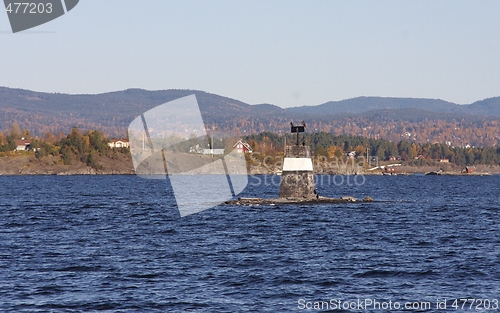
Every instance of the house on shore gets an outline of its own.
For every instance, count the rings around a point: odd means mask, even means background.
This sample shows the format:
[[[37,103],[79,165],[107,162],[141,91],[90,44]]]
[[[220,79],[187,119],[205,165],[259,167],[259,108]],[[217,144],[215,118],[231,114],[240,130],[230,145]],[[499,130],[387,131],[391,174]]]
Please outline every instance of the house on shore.
[[[109,147],[112,148],[129,148],[130,145],[128,140],[126,139],[120,139],[118,140],[111,140],[108,144]]]
[[[203,154],[208,155],[223,155],[225,151],[225,149],[223,148],[215,148],[211,149],[203,149]]]
[[[223,148],[203,148],[198,144],[190,148],[189,153],[197,154],[212,155],[222,155],[225,153],[225,149]]]
[[[352,151],[345,154],[346,155],[348,159],[354,160],[356,157],[356,152],[354,151]]]
[[[235,148],[238,153],[252,153],[253,151],[249,144],[242,140],[240,140],[234,144],[233,147],[234,148]]]
[[[31,149],[31,140],[27,140],[23,138],[19,140],[15,140],[16,148],[15,150],[18,151],[26,151]]]
[[[389,161],[401,161],[402,159],[402,157],[400,156],[394,157],[396,156],[391,156],[386,160]]]
[[[466,173],[474,173],[476,171],[476,167],[474,165],[472,166],[465,166],[464,170],[461,172]]]
[[[387,165],[384,169],[384,173],[393,175],[397,173],[397,168],[393,166],[389,167]]]

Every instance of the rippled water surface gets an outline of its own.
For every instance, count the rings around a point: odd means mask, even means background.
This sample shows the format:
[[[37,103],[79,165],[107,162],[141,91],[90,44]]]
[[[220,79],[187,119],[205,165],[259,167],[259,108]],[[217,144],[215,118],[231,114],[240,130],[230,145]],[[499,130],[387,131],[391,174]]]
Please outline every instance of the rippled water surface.
[[[476,310],[450,308],[453,300],[459,298],[500,299],[500,264],[499,193],[500,177],[391,176],[343,177],[317,176],[319,194],[327,196],[351,195],[362,199],[366,194],[381,202],[345,204],[254,206],[236,206],[224,205],[180,219],[170,188],[165,181],[144,180],[135,176],[35,176],[31,177],[0,177],[0,312],[296,312],[303,311],[300,303],[313,305],[315,301],[374,299],[381,301],[405,302],[430,301],[434,312],[436,299],[447,299],[449,312],[472,312]],[[279,176],[258,176],[252,178],[243,196],[275,197],[278,193]],[[373,311],[355,308],[343,312]]]

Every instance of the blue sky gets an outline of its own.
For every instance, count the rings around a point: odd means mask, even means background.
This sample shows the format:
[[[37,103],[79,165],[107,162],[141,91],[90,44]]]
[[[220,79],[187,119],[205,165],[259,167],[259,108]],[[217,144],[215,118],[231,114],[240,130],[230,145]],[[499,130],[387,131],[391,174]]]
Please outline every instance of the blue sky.
[[[22,33],[12,34],[6,13],[0,13],[0,86],[50,92],[73,93],[99,93],[130,88],[159,89],[197,89],[237,99],[251,104],[270,103],[285,107],[320,104],[327,101],[366,96],[436,98],[463,104],[500,95],[500,1],[283,1],[263,1],[119,0],[81,0],[75,8],[60,18]]]

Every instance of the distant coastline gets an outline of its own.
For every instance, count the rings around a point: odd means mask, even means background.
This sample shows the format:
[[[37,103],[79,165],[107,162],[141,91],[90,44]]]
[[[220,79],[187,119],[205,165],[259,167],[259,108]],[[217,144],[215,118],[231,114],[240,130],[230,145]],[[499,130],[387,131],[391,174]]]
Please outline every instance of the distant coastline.
[[[33,155],[22,155],[6,156],[0,157],[0,176],[58,175],[62,176],[73,175],[134,175],[135,171],[133,167],[131,156],[128,154],[122,154],[117,158],[99,157],[97,161],[102,167],[98,170],[81,162],[79,162],[69,165],[64,165],[61,161],[59,157],[51,156],[47,156],[39,160]],[[440,168],[431,166],[413,166],[403,165],[398,167],[397,175],[408,175],[423,174],[443,169],[439,175],[450,175],[481,176],[493,174],[500,174],[500,166],[478,165],[474,173],[462,173],[461,167],[453,164],[448,164]],[[314,174],[337,175],[355,174],[372,175],[384,175],[383,170],[370,171],[363,169],[356,171],[341,171],[319,166],[315,164]],[[263,166],[251,166],[248,170],[249,174],[254,175],[277,174],[280,172],[280,168],[271,168]]]
[[[48,131],[56,135],[60,132],[67,134],[77,124],[83,133],[87,130],[98,129],[109,137],[121,138],[127,135],[128,126],[135,117],[161,104],[190,95],[195,94],[199,103],[199,108],[206,123],[216,125],[219,130],[243,136],[248,134],[265,132],[284,133],[288,131],[288,122],[305,120],[310,131],[379,138],[395,142],[402,140],[419,143],[446,143],[454,147],[471,146],[495,146],[499,145],[500,109],[500,97],[485,99],[466,105],[462,105],[435,99],[376,97],[360,97],[338,101],[330,101],[319,105],[288,108],[283,108],[269,104],[251,105],[238,100],[198,90],[162,90],[152,91],[137,89],[131,89],[100,94],[74,95],[38,92],[28,90],[0,87],[0,130],[8,129],[12,123],[17,123],[23,128],[29,129],[32,135],[43,137]]]
[[[131,159],[129,155],[121,155],[116,159],[112,159],[104,157],[100,157],[98,161],[102,166],[102,169],[96,169],[80,162],[69,165],[63,165],[59,157],[51,156],[47,156],[40,160],[36,159],[35,155],[20,155],[18,156],[8,156],[0,157],[0,175],[130,175],[135,174]]]

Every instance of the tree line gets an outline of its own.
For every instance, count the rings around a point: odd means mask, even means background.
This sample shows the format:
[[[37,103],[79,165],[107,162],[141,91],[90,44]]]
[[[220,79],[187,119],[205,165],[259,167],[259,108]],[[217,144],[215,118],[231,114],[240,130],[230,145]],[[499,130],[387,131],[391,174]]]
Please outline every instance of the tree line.
[[[75,126],[68,135],[62,136],[59,133],[57,137],[50,132],[45,134],[42,138],[32,137],[29,131],[25,129],[21,130],[18,124],[14,123],[9,131],[4,132],[0,132],[0,152],[6,152],[13,151],[17,148],[16,141],[23,138],[31,142],[30,147],[31,152],[27,153],[34,153],[37,159],[41,159],[47,156],[55,156],[60,158],[62,163],[66,165],[70,165],[76,162],[82,162],[91,167],[98,169],[103,169],[98,163],[96,157],[101,157],[116,158],[118,153],[130,154],[129,148],[112,149],[108,144],[110,140],[105,134],[97,130],[93,130],[82,132]]]
[[[420,142],[404,140],[396,141],[391,141],[384,139],[344,134],[338,135],[327,132],[307,132],[300,135],[300,144],[310,145],[315,155],[328,158],[345,157],[346,153],[353,151],[359,156],[365,156],[376,157],[380,160],[388,160],[392,157],[400,159],[410,165],[423,165],[430,164],[436,160],[445,159],[452,163],[462,166],[482,164],[493,165],[500,165],[500,147],[491,146],[473,147],[459,147],[441,143]],[[0,133],[0,153],[16,150],[16,140],[23,138],[31,141],[31,147],[35,154],[36,158],[41,159],[49,155],[59,157],[62,163],[69,165],[75,162],[82,162],[94,168],[100,169],[96,157],[116,158],[118,153],[130,154],[129,148],[111,149],[108,145],[110,139],[103,133],[97,130],[81,131],[75,126],[68,135],[59,132],[56,136],[50,132],[45,133],[42,137],[32,137],[29,130],[21,129],[15,122],[10,129]],[[295,144],[296,138],[294,134],[283,135],[271,132],[262,132],[243,137],[258,154],[257,158],[261,157],[283,155],[284,144]],[[178,144],[182,151],[188,151],[195,143],[192,139]],[[225,147],[228,152],[231,147],[222,142],[214,142],[214,147]]]
[[[396,159],[400,159],[410,165],[424,165],[431,164],[437,160],[446,159],[451,163],[462,166],[482,164],[493,165],[500,165],[500,147],[456,147],[441,143],[421,143],[402,140],[395,142],[389,140],[348,135],[337,135],[325,132],[305,133],[300,135],[300,144],[310,145],[315,155],[329,158],[344,157],[346,153],[353,151],[359,156],[365,156],[376,157],[380,160],[388,160],[392,157]],[[249,135],[244,138],[255,151],[259,151],[263,156],[282,154],[286,140],[287,145],[295,144],[296,138],[294,134],[281,135],[269,132]]]

